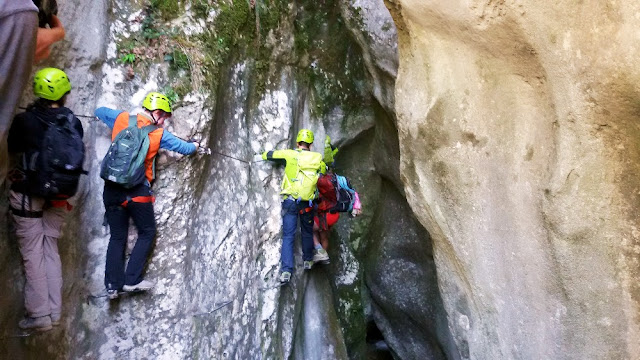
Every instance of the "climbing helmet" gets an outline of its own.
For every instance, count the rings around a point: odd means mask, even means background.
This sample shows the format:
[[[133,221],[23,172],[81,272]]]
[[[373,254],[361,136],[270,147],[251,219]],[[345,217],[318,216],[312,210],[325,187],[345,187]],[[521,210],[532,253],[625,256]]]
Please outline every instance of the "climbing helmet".
[[[164,111],[168,113],[172,113],[170,102],[167,96],[163,94],[156,92],[150,92],[146,97],[143,102],[143,107],[148,110],[151,111],[159,109]]]
[[[65,94],[71,90],[71,85],[68,77],[63,70],[55,68],[44,68],[37,72],[34,77],[34,95],[38,97],[53,101],[56,101],[63,97]]]
[[[314,140],[314,135],[312,131],[307,129],[301,129],[298,133],[296,140],[297,143],[302,142],[312,144]]]

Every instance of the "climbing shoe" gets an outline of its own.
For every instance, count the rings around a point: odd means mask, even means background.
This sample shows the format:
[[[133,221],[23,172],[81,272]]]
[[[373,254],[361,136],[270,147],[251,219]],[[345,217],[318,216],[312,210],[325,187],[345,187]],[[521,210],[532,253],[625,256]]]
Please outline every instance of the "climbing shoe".
[[[52,324],[51,319],[49,315],[41,317],[33,317],[27,317],[20,321],[18,325],[21,329],[26,330],[30,329],[38,331],[47,331],[52,329]]]
[[[314,252],[313,261],[315,263],[327,264],[330,262],[329,257],[325,249],[317,249],[315,253]]]
[[[311,270],[313,266],[314,262],[312,260],[310,261],[304,261],[304,269],[307,270]]]
[[[113,300],[117,299],[119,295],[117,290],[113,289],[109,289],[108,291],[107,289],[107,297],[111,300]]]
[[[59,314],[51,314],[51,322],[53,326],[57,326],[60,325],[61,315]]]
[[[290,272],[285,271],[280,274],[280,283],[282,284],[286,284],[290,282],[291,274]]]
[[[133,292],[146,291],[151,289],[154,287],[154,283],[150,281],[146,280],[142,280],[141,282],[135,285],[124,285],[123,287],[123,291],[128,292]]]

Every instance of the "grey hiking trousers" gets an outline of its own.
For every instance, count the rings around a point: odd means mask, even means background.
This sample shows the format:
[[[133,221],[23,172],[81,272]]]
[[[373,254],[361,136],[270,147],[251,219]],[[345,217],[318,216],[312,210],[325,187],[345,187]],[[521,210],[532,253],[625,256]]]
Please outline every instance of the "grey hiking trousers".
[[[62,207],[53,207],[45,199],[34,197],[29,200],[29,196],[10,190],[9,199],[11,208],[19,211],[12,211],[12,216],[15,226],[15,231],[18,238],[20,251],[23,259],[26,280],[24,290],[25,308],[27,316],[38,317],[49,315],[60,316],[62,307],[62,270],[57,241],[61,234],[60,230],[69,211],[66,206]]]

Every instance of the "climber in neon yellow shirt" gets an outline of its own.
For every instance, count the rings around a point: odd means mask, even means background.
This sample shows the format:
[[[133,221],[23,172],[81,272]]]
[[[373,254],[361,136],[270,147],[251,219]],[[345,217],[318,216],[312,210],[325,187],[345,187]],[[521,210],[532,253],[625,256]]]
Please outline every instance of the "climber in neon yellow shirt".
[[[269,151],[262,153],[262,159],[285,164],[285,173],[283,177],[281,196],[283,196],[282,206],[283,226],[283,242],[281,250],[281,267],[280,282],[284,284],[289,283],[294,266],[293,254],[294,240],[298,218],[300,219],[304,266],[305,270],[310,270],[313,265],[313,221],[315,214],[313,201],[316,196],[316,185],[319,175],[325,173],[326,169],[322,154],[309,150],[314,140],[314,135],[312,131],[305,129],[301,129],[296,137],[297,149],[277,150]]]

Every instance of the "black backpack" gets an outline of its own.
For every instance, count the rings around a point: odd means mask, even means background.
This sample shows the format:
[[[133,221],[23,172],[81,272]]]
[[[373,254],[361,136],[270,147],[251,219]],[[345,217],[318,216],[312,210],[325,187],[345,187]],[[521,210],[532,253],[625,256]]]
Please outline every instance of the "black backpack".
[[[75,195],[78,187],[80,175],[88,173],[82,169],[85,154],[85,150],[81,135],[74,126],[75,117],[71,112],[66,115],[60,114],[52,121],[46,121],[38,117],[47,127],[45,131],[39,151],[24,155],[24,168],[27,172],[29,194],[47,199],[65,199]]]

